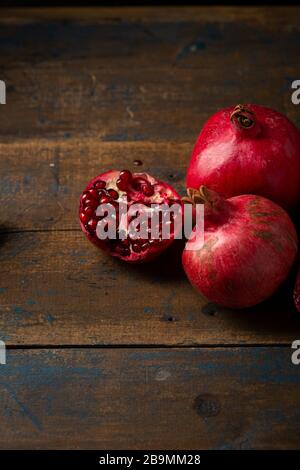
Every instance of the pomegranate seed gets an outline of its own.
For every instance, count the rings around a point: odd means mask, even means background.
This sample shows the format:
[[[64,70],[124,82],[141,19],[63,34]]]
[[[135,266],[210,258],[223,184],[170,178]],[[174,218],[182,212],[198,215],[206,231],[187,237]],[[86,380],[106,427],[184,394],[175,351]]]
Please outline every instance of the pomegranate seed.
[[[148,197],[152,196],[154,194],[154,190],[153,186],[147,183],[148,184],[142,184],[141,189],[144,195]]]
[[[87,224],[90,231],[95,231],[97,226],[98,220],[96,218],[92,218],[94,219],[89,220],[88,224]]]
[[[141,250],[144,251],[147,249],[149,245],[147,241],[145,244],[144,242],[141,246]]]
[[[128,170],[122,170],[119,175],[119,179],[120,179],[129,183],[131,182],[132,178],[132,173]]]
[[[94,212],[94,209],[92,207],[88,207],[88,206],[83,209],[84,214],[86,214],[88,216],[92,216]]]
[[[139,244],[135,243],[133,244],[132,245],[132,249],[135,253],[139,253],[141,252],[141,248]]]
[[[117,187],[122,191],[126,191],[128,189],[129,183],[125,180],[121,180],[123,179],[118,178],[116,182]]]
[[[136,166],[141,166],[143,164],[141,160],[137,159],[133,161],[133,164]]]
[[[93,199],[86,199],[85,202],[85,206],[88,207],[93,208],[91,209],[96,209],[98,205],[98,204],[97,200]]]
[[[89,196],[89,194],[87,190],[86,192],[84,192],[81,199],[82,203],[85,203],[87,199],[91,198]]]
[[[130,245],[130,240],[126,239],[125,238],[122,242],[122,245],[126,247]]]
[[[81,212],[80,215],[80,219],[83,224],[87,224],[89,220],[89,216],[83,212]]]
[[[95,189],[91,189],[87,192],[89,193],[89,197],[93,199],[97,199],[98,197],[98,191]]]
[[[109,203],[111,199],[110,198],[108,195],[104,195],[100,197],[100,202],[101,204],[105,204]]]
[[[109,195],[112,199],[116,200],[120,197],[119,196],[118,192],[113,189],[108,189],[108,191],[107,191]]]
[[[94,186],[95,188],[95,189],[99,190],[100,189],[104,189],[106,186],[106,182],[102,180],[100,180],[96,182]]]

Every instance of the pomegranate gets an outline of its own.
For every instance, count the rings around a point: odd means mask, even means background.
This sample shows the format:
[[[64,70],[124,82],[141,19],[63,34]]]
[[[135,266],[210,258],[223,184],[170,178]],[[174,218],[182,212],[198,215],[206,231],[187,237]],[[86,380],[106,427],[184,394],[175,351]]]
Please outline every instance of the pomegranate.
[[[297,275],[297,276],[295,285],[294,290],[293,296],[295,305],[298,311],[300,312],[300,268]]]
[[[247,104],[220,110],[207,121],[199,135],[193,150],[187,173],[186,183],[188,188],[199,189],[200,185],[204,185],[218,192],[226,198],[243,194],[257,194],[270,199],[287,209],[295,207],[300,201],[300,132],[285,116],[274,110],[259,105]]]
[[[297,235],[293,224],[286,212],[279,206],[272,201],[256,195],[242,195],[227,199],[223,198],[213,191],[201,186],[196,196],[197,200],[202,199],[204,206],[204,243],[196,248],[193,244],[199,234],[199,226],[195,226],[183,252],[183,267],[192,285],[197,289],[209,300],[225,307],[234,308],[242,308],[252,306],[271,296],[287,276],[297,254]]]
[[[148,261],[155,257],[173,242],[175,235],[174,230],[176,217],[181,217],[181,199],[178,193],[169,185],[154,178],[146,173],[132,173],[128,170],[119,171],[111,170],[97,176],[88,183],[80,198],[79,217],[82,230],[90,241],[100,248],[121,259],[132,263]],[[175,203],[179,203],[180,213],[170,212],[170,219],[166,222],[170,224],[170,239],[163,239],[162,234],[163,215],[161,214],[157,220],[157,230],[158,235],[155,239],[151,238],[150,224],[147,228],[147,238],[133,237],[127,232],[121,236],[120,229],[121,216],[119,212],[120,203],[126,198],[128,206],[128,219],[130,223],[142,213],[156,210],[150,207],[155,203],[158,207],[164,204],[170,207]],[[98,222],[104,218],[97,215],[97,210],[100,204],[113,204],[115,210],[116,238],[99,239],[97,232]],[[130,209],[134,204],[138,204],[138,214],[130,214]]]

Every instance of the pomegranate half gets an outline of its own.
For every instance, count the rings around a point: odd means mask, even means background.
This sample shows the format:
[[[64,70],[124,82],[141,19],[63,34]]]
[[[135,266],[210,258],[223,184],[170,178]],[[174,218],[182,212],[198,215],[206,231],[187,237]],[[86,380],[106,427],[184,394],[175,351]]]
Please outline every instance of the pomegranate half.
[[[174,241],[174,227],[176,217],[181,217],[181,199],[178,193],[169,185],[154,178],[146,173],[132,173],[128,170],[119,171],[111,170],[97,176],[88,183],[80,198],[79,215],[81,228],[89,240],[98,247],[125,261],[133,263],[148,261],[152,259],[168,247]],[[131,238],[129,234],[121,237],[119,231],[120,222],[119,211],[119,204],[123,201],[125,196],[128,203],[128,212],[133,204],[140,204],[139,212],[150,212],[152,204],[173,206],[174,202],[180,204],[180,213],[174,215],[170,214],[170,235],[170,239],[164,239],[161,235],[162,218],[158,222],[158,237],[152,240],[150,229],[147,228],[147,238]],[[98,222],[104,218],[97,216],[98,205],[111,203],[115,207],[116,215],[117,236],[113,239],[100,239],[96,233]],[[129,222],[133,220],[137,215],[131,216]]]
[[[287,276],[297,254],[297,235],[293,224],[288,215],[281,207],[269,200],[255,195],[245,195],[224,199],[215,192],[202,186],[197,195],[197,201],[201,198],[204,204],[204,244],[197,249],[194,248],[195,237],[199,235],[199,227],[195,226],[183,252],[183,267],[192,285],[204,295],[208,300],[228,308],[243,308],[252,306],[261,302],[273,294]]]
[[[226,198],[242,194],[257,194],[270,199],[287,209],[295,207],[300,201],[300,131],[281,113],[263,106],[250,104],[223,109],[217,112],[207,121],[197,139],[188,168],[186,182],[187,188],[199,189],[202,184],[216,191]]]

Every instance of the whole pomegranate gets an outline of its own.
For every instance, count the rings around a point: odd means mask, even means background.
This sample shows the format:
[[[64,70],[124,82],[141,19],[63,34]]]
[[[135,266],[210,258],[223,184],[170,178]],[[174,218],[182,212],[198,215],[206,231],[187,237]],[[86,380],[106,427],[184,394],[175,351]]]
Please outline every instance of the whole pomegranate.
[[[199,189],[200,185],[204,185],[218,192],[226,198],[242,194],[257,194],[268,198],[288,209],[292,208],[300,202],[300,132],[285,116],[274,110],[260,105],[248,104],[224,109],[217,112],[207,121],[199,135],[193,150],[187,173],[186,183],[188,188]]]
[[[297,253],[297,235],[293,224],[286,212],[279,206],[267,199],[254,195],[245,195],[224,199],[215,192],[202,186],[197,195],[197,201],[201,198],[204,204],[204,243],[198,247],[194,245],[199,232],[199,226],[195,226],[183,252],[183,267],[192,285],[197,289],[209,300],[225,307],[234,308],[242,308],[255,305],[272,295],[287,276]]]
[[[169,185],[154,178],[146,173],[132,173],[128,170],[119,171],[111,170],[96,177],[90,181],[81,196],[79,210],[80,223],[82,230],[90,241],[100,248],[121,259],[132,263],[148,261],[155,257],[172,243],[175,237],[174,230],[176,217],[181,217],[181,199],[178,193]],[[122,217],[119,210],[120,204],[126,199],[128,206],[128,221],[133,223],[136,218],[147,213],[150,221],[154,214],[153,203],[159,207],[163,205],[171,206],[175,203],[179,204],[180,210],[177,214],[170,212],[169,220],[165,223],[170,223],[170,236],[168,240],[162,236],[163,214],[156,218],[157,237],[151,238],[150,224],[147,228],[147,238],[134,237],[128,232],[123,233],[122,238],[119,230]],[[101,204],[112,204],[115,209],[116,238],[99,239],[97,232],[98,221],[103,220],[104,216],[97,216],[97,210]],[[138,205],[138,213],[130,213],[133,204]]]

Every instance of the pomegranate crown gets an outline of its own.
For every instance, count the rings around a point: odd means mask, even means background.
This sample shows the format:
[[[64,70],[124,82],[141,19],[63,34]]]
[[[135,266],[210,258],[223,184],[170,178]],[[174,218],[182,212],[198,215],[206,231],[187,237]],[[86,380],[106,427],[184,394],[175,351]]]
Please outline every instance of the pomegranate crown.
[[[234,109],[230,116],[230,119],[233,124],[239,128],[248,129],[249,129],[254,126],[255,122],[255,115],[253,111],[246,105],[238,104]]]
[[[203,185],[198,188],[200,189],[188,188],[187,191],[187,196],[182,197],[182,202],[194,205],[199,204],[204,204],[208,206],[216,208],[220,203],[222,201],[222,197],[216,192],[210,189]]]

